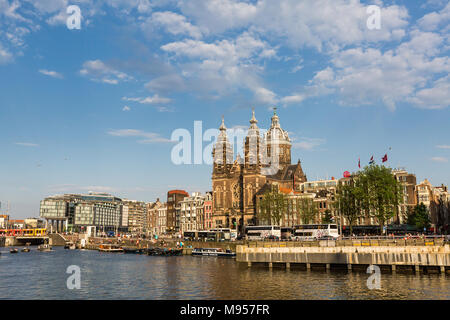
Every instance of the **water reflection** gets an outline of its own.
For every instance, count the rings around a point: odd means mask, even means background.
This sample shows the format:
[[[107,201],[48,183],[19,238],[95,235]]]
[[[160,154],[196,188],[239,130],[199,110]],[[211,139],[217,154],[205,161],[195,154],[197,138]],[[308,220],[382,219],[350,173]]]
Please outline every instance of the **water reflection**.
[[[357,273],[291,270],[259,268],[248,268],[229,259],[206,257],[152,257],[141,255],[102,253],[91,251],[65,250],[59,247],[53,252],[44,253],[35,251],[11,255],[3,248],[0,257],[0,299],[238,299],[402,299],[450,299],[450,277],[437,274],[424,275],[402,274],[381,274],[381,290],[369,290],[366,284],[369,274]],[[69,290],[66,286],[67,277],[66,270],[69,265],[78,265],[81,269],[81,290]]]

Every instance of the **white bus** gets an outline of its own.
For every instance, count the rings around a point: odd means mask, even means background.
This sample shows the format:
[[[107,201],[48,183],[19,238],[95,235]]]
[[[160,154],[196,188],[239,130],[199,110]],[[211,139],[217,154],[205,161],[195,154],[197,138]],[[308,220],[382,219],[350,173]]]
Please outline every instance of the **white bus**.
[[[338,227],[337,224],[309,224],[305,225],[299,225],[294,227],[294,232],[291,240],[316,240],[322,238],[331,238],[335,239],[339,237]]]
[[[248,240],[254,240],[275,239],[280,239],[281,237],[281,227],[279,226],[247,226],[246,229],[246,235]]]
[[[214,228],[209,230],[212,232],[223,232],[225,237],[224,240],[235,240],[237,236],[237,232],[236,229],[226,228]]]

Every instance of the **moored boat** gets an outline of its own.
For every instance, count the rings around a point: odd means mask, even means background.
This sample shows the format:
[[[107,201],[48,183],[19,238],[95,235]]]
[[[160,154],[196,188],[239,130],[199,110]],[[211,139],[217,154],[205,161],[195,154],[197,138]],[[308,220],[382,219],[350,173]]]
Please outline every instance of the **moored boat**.
[[[123,247],[123,252],[126,253],[139,254],[143,254],[145,250],[143,248],[133,247]]]
[[[197,256],[208,256],[227,257],[235,257],[236,255],[237,254],[228,249],[224,251],[223,249],[219,248],[194,248],[192,252],[192,255]]]
[[[31,251],[30,248],[26,247],[22,249],[21,252],[30,252]]]
[[[10,253],[18,253],[18,249],[16,248],[11,248],[10,251]]]
[[[45,243],[47,244],[42,244],[37,247],[37,250],[43,252],[47,252],[52,251],[52,247],[49,244]]]
[[[182,255],[183,251],[182,249],[178,248],[163,248],[155,247],[153,248],[148,248],[147,250],[147,254],[153,256],[175,256]]]
[[[70,241],[69,241],[65,243],[64,248],[64,249],[68,249],[72,250],[76,249],[76,247],[75,243],[74,243]]]
[[[99,246],[98,251],[103,252],[122,252],[124,251],[123,248],[118,245],[112,244],[102,244],[100,245]]]

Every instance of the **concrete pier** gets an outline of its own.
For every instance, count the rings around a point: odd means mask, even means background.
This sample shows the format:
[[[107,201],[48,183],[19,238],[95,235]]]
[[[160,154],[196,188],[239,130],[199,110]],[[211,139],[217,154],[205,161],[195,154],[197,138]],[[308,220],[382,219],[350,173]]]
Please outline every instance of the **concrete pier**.
[[[350,272],[359,265],[375,265],[386,266],[385,269],[397,272],[397,266],[404,266],[416,273],[429,270],[437,270],[444,274],[446,273],[446,267],[450,267],[450,247],[447,243],[446,245],[434,246],[374,247],[302,247],[252,247],[244,245],[238,245],[236,251],[236,261],[247,263],[248,267],[255,263],[264,263],[270,267],[274,264],[284,264],[287,268],[291,268],[295,265],[306,265],[306,269],[309,270],[314,266],[319,265],[329,270],[339,265],[346,266]]]

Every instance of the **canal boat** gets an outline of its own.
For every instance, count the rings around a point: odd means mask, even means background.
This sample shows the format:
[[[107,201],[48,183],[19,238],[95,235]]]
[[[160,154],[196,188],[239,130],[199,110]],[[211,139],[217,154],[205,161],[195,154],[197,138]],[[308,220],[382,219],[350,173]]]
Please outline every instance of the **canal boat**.
[[[147,254],[153,256],[175,256],[182,255],[183,251],[183,249],[179,248],[163,248],[155,247],[153,248],[148,248],[147,250]]]
[[[141,254],[145,253],[145,249],[136,247],[123,247],[123,252],[126,253],[137,254]]]
[[[47,252],[52,251],[52,247],[47,243],[43,244],[42,244],[37,247],[37,250],[43,252]]]
[[[10,251],[10,253],[18,253],[18,249],[16,248],[11,248]]]
[[[65,249],[73,250],[77,248],[76,247],[75,243],[71,242],[73,241],[69,241],[65,243],[64,248]]]
[[[124,251],[123,248],[118,245],[112,244],[102,244],[98,246],[98,251],[103,252],[109,252],[113,253],[122,252]]]
[[[194,248],[192,252],[192,255],[197,256],[207,256],[226,257],[235,257],[236,255],[237,254],[228,249],[224,251],[223,249],[219,248]]]

